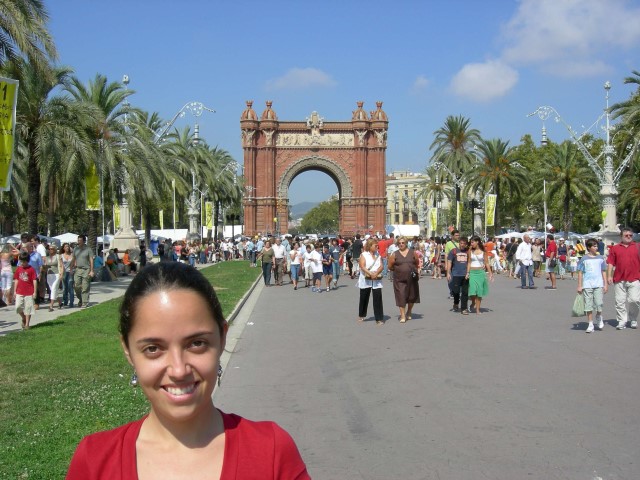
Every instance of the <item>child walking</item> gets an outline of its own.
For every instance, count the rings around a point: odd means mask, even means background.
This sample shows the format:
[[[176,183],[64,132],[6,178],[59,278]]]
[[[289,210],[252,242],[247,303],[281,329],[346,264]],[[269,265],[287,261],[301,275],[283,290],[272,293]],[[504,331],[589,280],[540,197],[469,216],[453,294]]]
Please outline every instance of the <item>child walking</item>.
[[[608,292],[608,287],[606,279],[606,263],[604,259],[598,252],[598,245],[596,239],[588,239],[586,243],[587,252],[579,261],[577,266],[578,276],[578,283],[577,292],[583,295],[585,311],[589,323],[585,333],[592,333],[594,330],[594,324],[593,311],[596,311],[595,319],[598,329],[602,330],[604,326],[602,315],[603,299],[603,293]]]
[[[37,293],[37,287],[38,275],[33,267],[29,263],[30,254],[24,251],[19,254],[20,264],[14,274],[14,280],[15,302],[16,312],[21,316],[22,322],[22,328],[25,330],[29,329],[29,323],[35,309],[35,300]]]

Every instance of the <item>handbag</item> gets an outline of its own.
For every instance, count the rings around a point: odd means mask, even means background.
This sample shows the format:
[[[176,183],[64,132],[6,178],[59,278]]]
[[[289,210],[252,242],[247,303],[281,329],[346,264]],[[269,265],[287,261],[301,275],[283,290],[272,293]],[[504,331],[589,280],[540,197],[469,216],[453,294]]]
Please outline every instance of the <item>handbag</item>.
[[[382,273],[381,273],[374,277],[373,277],[367,274],[365,274],[365,279],[370,280],[381,280],[383,278]]]
[[[555,258],[550,260],[549,260],[548,264],[551,269],[555,268],[557,266],[557,262]]]

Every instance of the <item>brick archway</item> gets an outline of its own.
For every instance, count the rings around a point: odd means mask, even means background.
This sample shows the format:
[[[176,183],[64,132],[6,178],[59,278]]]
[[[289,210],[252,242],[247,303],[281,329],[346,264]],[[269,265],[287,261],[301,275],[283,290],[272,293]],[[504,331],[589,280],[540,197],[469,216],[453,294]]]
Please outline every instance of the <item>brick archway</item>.
[[[278,121],[270,101],[266,102],[266,107],[259,120],[252,106],[253,102],[249,101],[241,117],[241,137],[244,153],[244,177],[245,181],[244,214],[244,230],[247,235],[270,232],[286,233],[288,228],[288,189],[294,178],[304,171],[317,170],[327,174],[338,184],[340,209],[340,234],[347,235],[367,231],[384,231],[386,202],[385,195],[386,148],[388,120],[382,108],[382,102],[377,102],[377,110],[370,112],[370,116],[363,109],[363,102],[357,102],[358,108],[353,113],[351,122],[327,122],[314,111],[305,121]]]

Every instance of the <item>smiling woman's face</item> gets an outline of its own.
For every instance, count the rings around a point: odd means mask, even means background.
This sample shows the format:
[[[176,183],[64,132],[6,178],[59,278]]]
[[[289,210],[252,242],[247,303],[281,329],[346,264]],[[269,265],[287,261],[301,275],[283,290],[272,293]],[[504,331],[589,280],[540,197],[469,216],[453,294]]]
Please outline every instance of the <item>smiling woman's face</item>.
[[[226,325],[222,337],[218,325],[212,315],[211,310],[201,295],[186,289],[156,291],[139,300],[128,337],[128,347],[123,343],[125,355],[137,373],[139,385],[150,402],[153,414],[170,421],[183,421],[192,420],[202,414],[208,414],[213,407],[211,396],[215,385],[220,357],[225,345]]]

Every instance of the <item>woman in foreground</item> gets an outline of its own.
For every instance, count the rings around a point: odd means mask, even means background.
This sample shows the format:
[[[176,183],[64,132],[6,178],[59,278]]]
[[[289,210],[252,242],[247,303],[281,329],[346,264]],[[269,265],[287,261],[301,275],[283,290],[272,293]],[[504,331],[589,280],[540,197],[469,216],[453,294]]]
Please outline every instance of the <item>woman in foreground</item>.
[[[409,249],[406,237],[402,236],[397,239],[399,249],[389,256],[389,269],[394,272],[393,277],[393,283],[395,300],[396,304],[399,308],[400,314],[399,321],[402,323],[412,319],[412,310],[415,303],[420,303],[419,284],[419,260],[414,249]],[[411,274],[415,271],[415,277]]]
[[[150,265],[135,276],[126,292],[120,310],[120,333],[124,354],[134,370],[132,381],[140,386],[150,405],[150,413],[141,419],[112,430],[94,434],[84,438],[76,450],[67,475],[67,480],[114,479],[284,479],[310,479],[294,442],[286,432],[273,422],[252,422],[236,415],[223,413],[214,407],[212,397],[215,384],[220,377],[220,357],[224,349],[227,327],[218,299],[210,283],[195,268],[176,262],[164,262]]]

